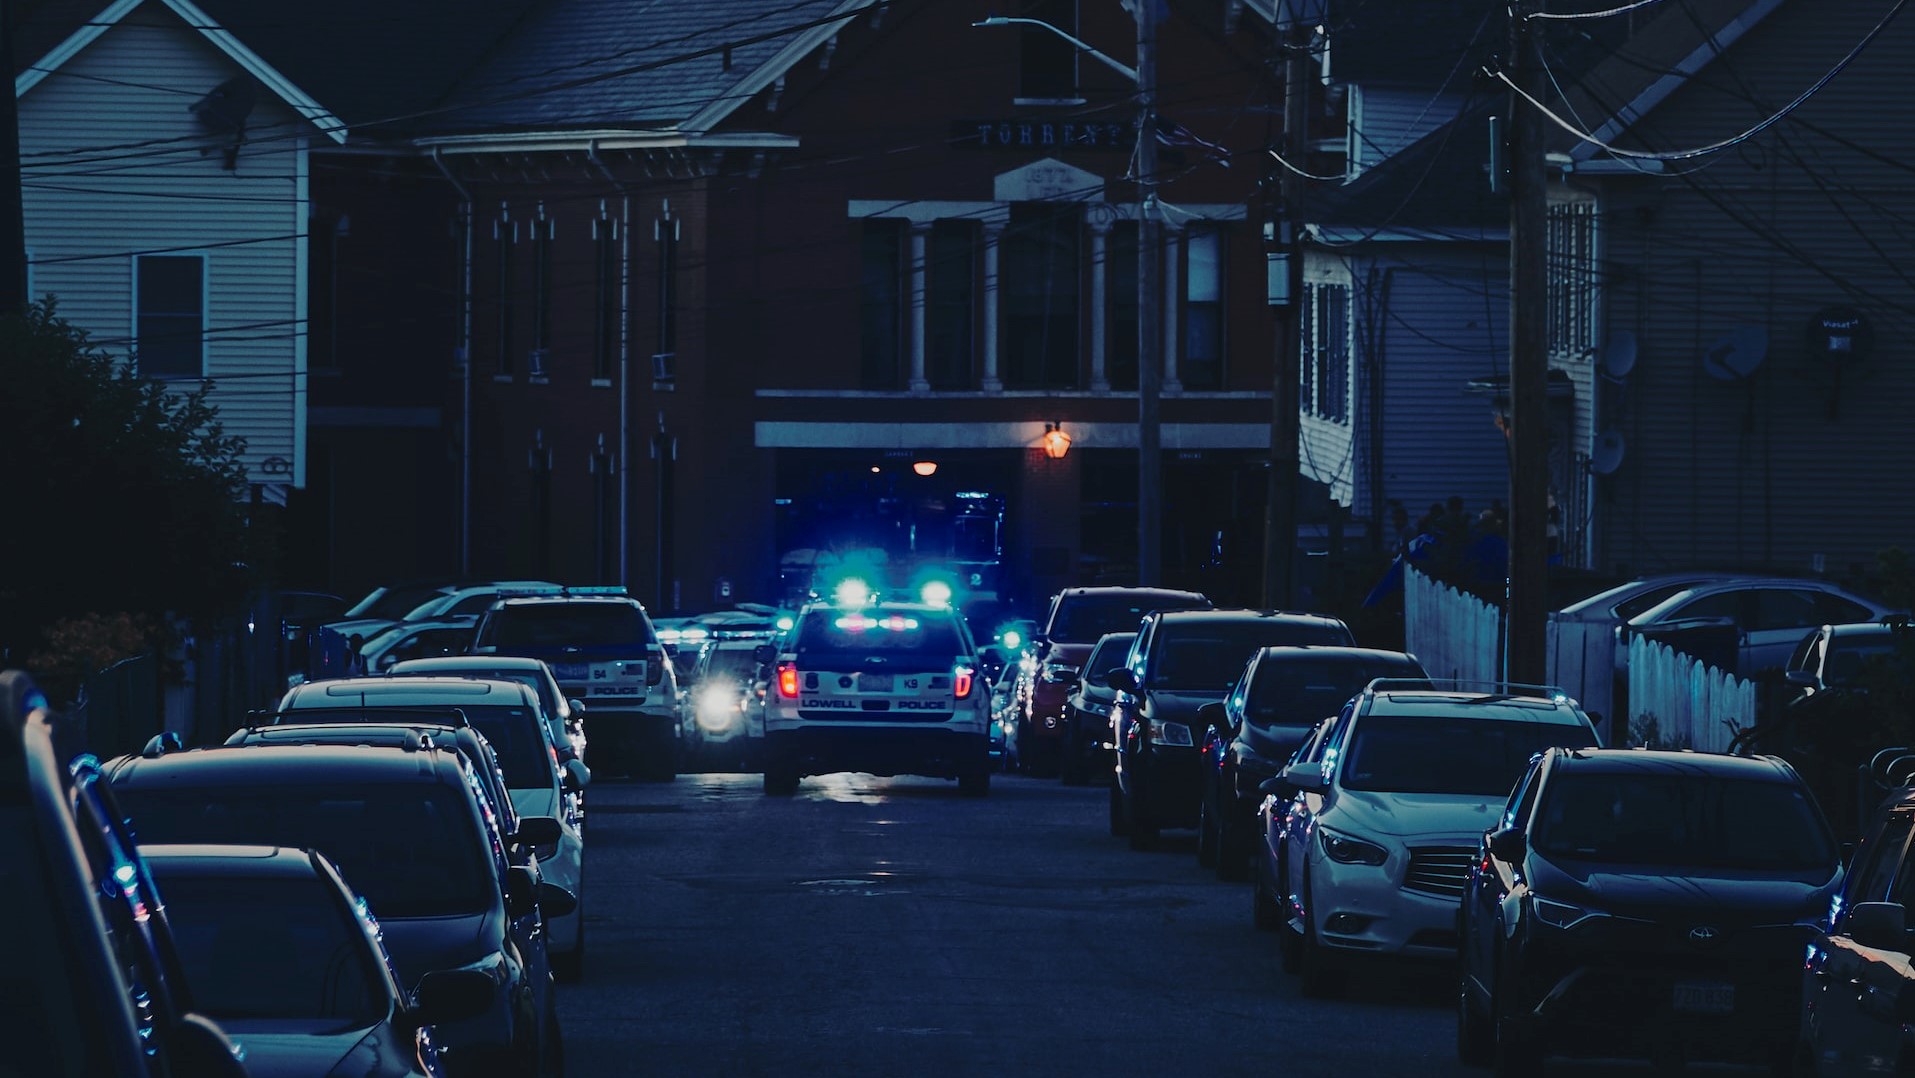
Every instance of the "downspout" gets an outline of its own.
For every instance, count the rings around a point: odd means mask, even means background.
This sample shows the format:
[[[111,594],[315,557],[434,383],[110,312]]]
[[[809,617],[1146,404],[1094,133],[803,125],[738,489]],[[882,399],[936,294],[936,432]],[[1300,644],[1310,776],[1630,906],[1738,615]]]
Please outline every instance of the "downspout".
[[[460,353],[463,370],[461,387],[460,508],[459,567],[462,578],[470,575],[471,537],[473,378],[472,340],[474,204],[471,194],[443,162],[441,148],[435,146],[432,151],[432,161],[461,198],[460,216],[462,227],[461,250],[462,267],[461,272]]]
[[[619,430],[617,443],[619,567],[618,578],[620,585],[629,588],[629,459],[629,421],[630,399],[629,353],[630,195],[599,156],[596,140],[590,140],[587,149],[587,159],[620,194],[620,210],[619,359],[618,395],[619,399]]]

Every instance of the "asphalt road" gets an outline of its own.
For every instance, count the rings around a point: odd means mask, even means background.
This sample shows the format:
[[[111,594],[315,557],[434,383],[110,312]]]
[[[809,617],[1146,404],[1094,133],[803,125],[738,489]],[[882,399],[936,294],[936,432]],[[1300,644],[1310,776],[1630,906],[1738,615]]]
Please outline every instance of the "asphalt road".
[[[1193,838],[1171,831],[1156,851],[1137,853],[1105,832],[1105,791],[1018,776],[996,776],[988,799],[960,799],[952,782],[845,775],[806,779],[794,798],[765,798],[757,775],[681,775],[673,784],[596,784],[589,794],[585,888],[589,954],[584,982],[560,986],[570,1075],[839,1075],[968,1074],[1474,1076],[1454,1060],[1451,984],[1443,971],[1400,968],[1355,983],[1345,1000],[1306,1001],[1278,967],[1275,939],[1252,929],[1248,885],[1222,884],[1195,865]]]

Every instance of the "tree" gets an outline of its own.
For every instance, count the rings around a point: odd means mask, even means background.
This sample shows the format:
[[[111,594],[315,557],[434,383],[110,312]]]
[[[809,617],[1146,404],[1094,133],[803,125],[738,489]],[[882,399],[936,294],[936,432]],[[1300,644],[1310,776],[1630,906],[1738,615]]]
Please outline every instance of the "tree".
[[[17,658],[35,646],[57,622],[85,614],[125,614],[154,619],[169,611],[189,616],[228,610],[244,596],[250,574],[242,438],[224,433],[205,382],[184,393],[169,384],[140,376],[127,364],[90,344],[85,333],[58,317],[51,299],[32,306],[25,316],[0,316],[0,475],[4,475],[4,521],[0,521],[0,653]]]

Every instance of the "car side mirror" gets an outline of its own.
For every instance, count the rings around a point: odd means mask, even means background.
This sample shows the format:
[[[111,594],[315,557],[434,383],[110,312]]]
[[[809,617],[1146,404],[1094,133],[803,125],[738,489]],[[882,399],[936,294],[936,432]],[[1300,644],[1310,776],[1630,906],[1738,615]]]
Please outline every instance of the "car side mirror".
[[[1198,717],[1211,728],[1221,733],[1230,733],[1232,728],[1229,721],[1227,711],[1223,703],[1214,701],[1203,704],[1198,711]]]
[[[537,903],[544,917],[551,918],[564,917],[576,911],[579,905],[577,898],[571,891],[559,885],[546,881],[541,881],[537,888]]]
[[[235,1045],[218,1025],[210,1019],[198,1013],[187,1013],[172,1028],[172,1065],[175,1073],[203,1075],[213,1078],[246,1078],[247,1072],[237,1053]]]
[[[1323,775],[1321,765],[1312,763],[1298,763],[1287,766],[1279,777],[1285,782],[1301,791],[1321,793],[1327,791],[1329,784]]]
[[[530,846],[542,846],[553,845],[560,841],[562,830],[560,823],[556,818],[547,816],[520,817],[518,830],[514,832],[512,837],[515,842]]]
[[[541,881],[533,868],[526,865],[513,865],[508,867],[505,892],[505,903],[508,916],[515,920],[535,912],[538,907],[538,886]]]
[[[584,701],[574,698],[569,698],[567,702],[569,710],[575,715],[581,715],[587,711],[587,706]]]
[[[566,761],[562,773],[562,785],[564,789],[574,792],[581,791],[591,783],[591,772],[581,759],[573,758]]]
[[[1117,667],[1107,672],[1105,676],[1106,683],[1111,687],[1119,691],[1130,693],[1138,692],[1139,684],[1133,672],[1126,667]]]
[[[1521,830],[1514,828],[1504,828],[1491,833],[1488,838],[1488,847],[1491,854],[1500,860],[1509,863],[1519,862],[1525,855],[1527,847],[1525,836]]]
[[[1267,796],[1283,797],[1294,791],[1295,787],[1286,777],[1280,775],[1264,779],[1259,785],[1259,792]]]
[[[761,664],[772,663],[776,658],[776,648],[770,644],[761,644],[754,647],[753,654],[754,660]]]
[[[1873,949],[1903,952],[1908,948],[1906,908],[1899,903],[1881,902],[1862,902],[1851,909],[1841,927],[1856,944]]]
[[[491,976],[479,970],[435,970],[423,974],[414,992],[412,1004],[406,1016],[415,1027],[449,1023],[477,1017],[485,1013],[491,1005],[495,994],[495,987]]]
[[[1816,683],[1816,679],[1810,671],[1798,669],[1793,669],[1785,672],[1784,677],[1785,682],[1794,686],[1808,688],[1813,688]]]

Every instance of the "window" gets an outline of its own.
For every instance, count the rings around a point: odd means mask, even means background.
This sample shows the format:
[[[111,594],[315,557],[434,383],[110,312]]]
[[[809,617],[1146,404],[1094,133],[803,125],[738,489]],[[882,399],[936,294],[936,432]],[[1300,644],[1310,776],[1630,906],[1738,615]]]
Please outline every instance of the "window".
[[[1056,33],[1038,26],[1021,26],[1018,98],[1037,100],[1075,100],[1078,96],[1077,72],[1078,50],[1072,43]],[[1078,35],[1077,0],[1027,0],[1019,6],[1018,15],[1043,22],[1073,36]]]
[[[902,301],[903,221],[869,218],[861,222],[861,386],[866,389],[898,389],[902,323]]]
[[[308,255],[308,283],[307,341],[309,369],[337,369],[338,249],[342,223],[341,215],[336,211],[316,208],[309,216],[307,241]]]
[[[1184,349],[1180,365],[1180,379],[1186,389],[1218,390],[1223,388],[1222,243],[1221,234],[1213,230],[1191,231],[1184,244],[1186,255],[1184,329]]]
[[[621,294],[621,260],[619,256],[618,222],[602,214],[594,223],[594,344],[592,377],[596,380],[608,380],[612,378],[620,341]]]
[[[508,377],[514,374],[516,279],[515,252],[518,224],[502,216],[495,226],[496,316],[496,352],[497,374]]]
[[[600,583],[614,584],[618,582],[619,563],[618,500],[617,477],[613,457],[601,448],[591,459],[593,485],[596,546],[596,561]]]
[[[1139,230],[1136,222],[1125,221],[1114,224],[1106,247],[1109,323],[1106,339],[1106,373],[1113,390],[1135,390],[1138,382],[1138,324]]]
[[[1575,202],[1551,206],[1547,212],[1547,280],[1550,352],[1587,357],[1596,349],[1597,268],[1595,247],[1597,218],[1594,202]]]
[[[552,249],[555,236],[555,222],[545,218],[542,206],[539,217],[530,224],[533,235],[533,272],[532,349],[535,355],[529,373],[535,377],[543,377],[551,340],[552,320],[551,316],[553,267],[552,262]]]
[[[1300,366],[1308,370],[1303,386],[1307,389],[1314,383],[1315,397],[1313,404],[1307,392],[1302,398],[1305,408],[1322,418],[1339,422],[1347,421],[1350,373],[1349,361],[1348,290],[1344,285],[1318,284],[1306,287],[1307,309],[1304,322]]]
[[[205,296],[205,255],[148,255],[135,257],[136,355],[140,374],[155,378],[202,378],[204,370]]]
[[[1001,352],[1005,385],[1019,389],[1075,388],[1078,378],[1079,206],[1066,203],[1019,203],[1012,206],[1010,225],[1004,235],[1001,268],[1001,316],[1004,334]]]
[[[927,277],[927,376],[934,389],[965,389],[976,385],[973,372],[974,310],[974,258],[976,226],[966,221],[938,221],[929,234]]]
[[[674,355],[676,350],[676,294],[677,248],[680,236],[680,221],[670,216],[668,211],[666,216],[655,222],[655,238],[657,242],[657,355]]]

